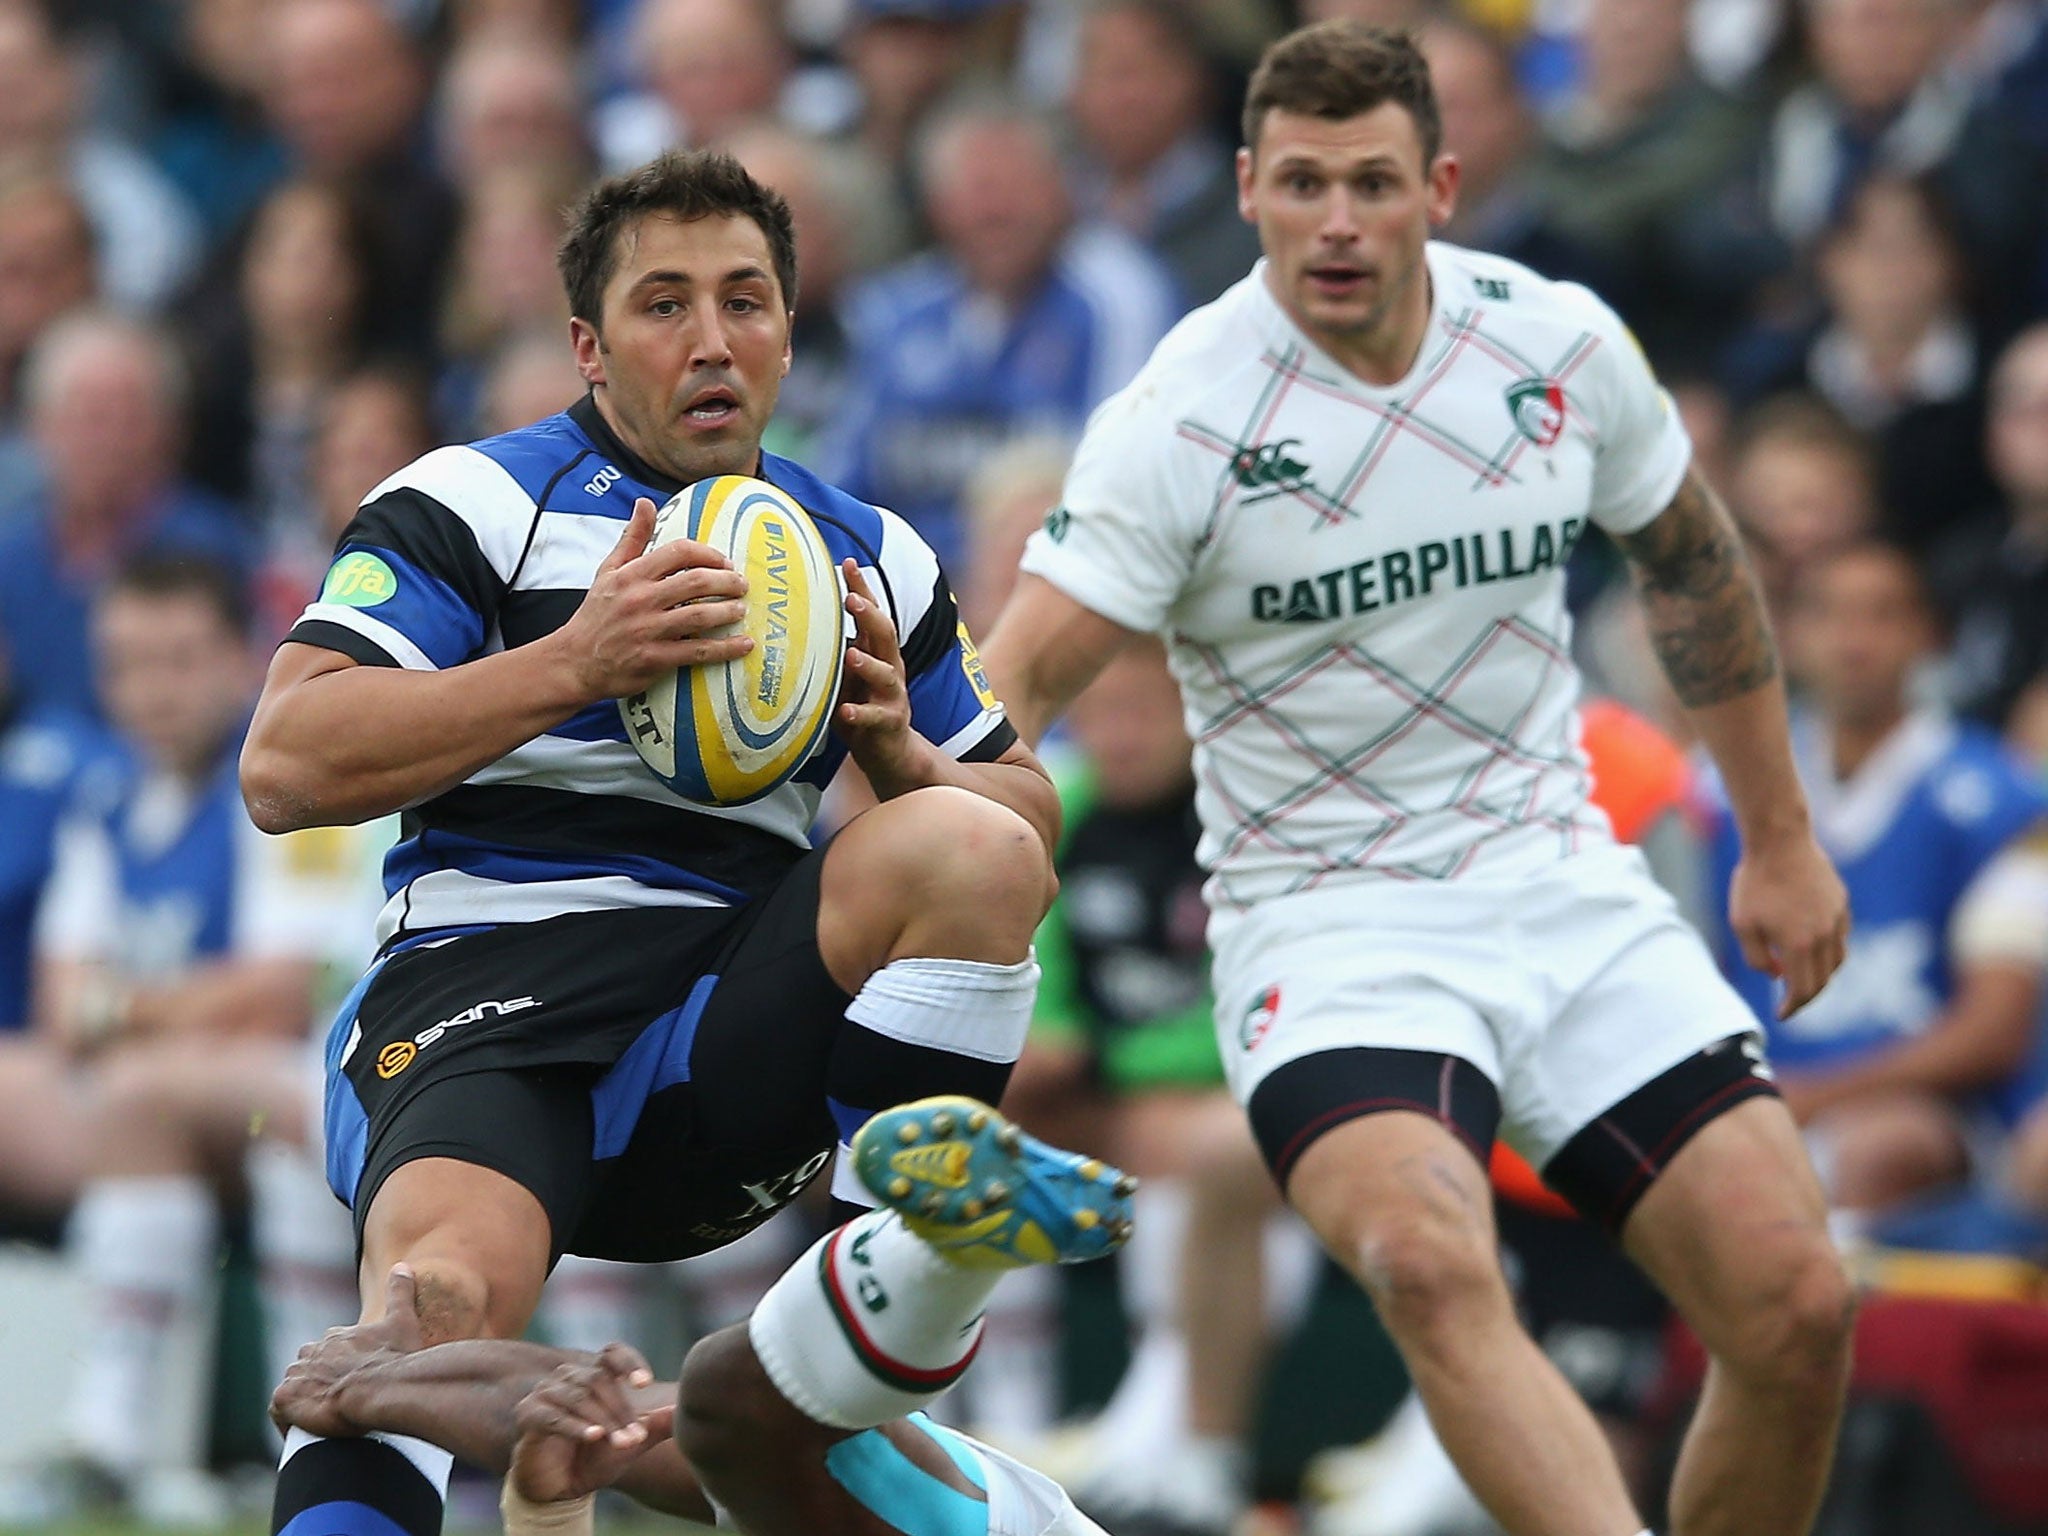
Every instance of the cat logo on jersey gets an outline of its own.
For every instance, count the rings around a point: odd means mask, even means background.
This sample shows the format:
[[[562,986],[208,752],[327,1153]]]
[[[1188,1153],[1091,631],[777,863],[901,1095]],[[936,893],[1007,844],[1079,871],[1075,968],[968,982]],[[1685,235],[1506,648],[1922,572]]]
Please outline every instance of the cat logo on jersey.
[[[1539,448],[1550,448],[1562,435],[1566,415],[1565,399],[1561,386],[1554,381],[1543,378],[1528,378],[1509,386],[1506,392],[1506,401],[1517,429]]]
[[[1253,493],[1243,499],[1249,503],[1306,486],[1311,467],[1291,453],[1300,447],[1299,439],[1287,438],[1274,443],[1241,446],[1232,458],[1230,472],[1240,486]]]
[[[1281,988],[1276,984],[1268,987],[1256,998],[1240,1024],[1239,1039],[1241,1047],[1248,1052],[1255,1050],[1267,1035],[1276,1019],[1281,997]]]

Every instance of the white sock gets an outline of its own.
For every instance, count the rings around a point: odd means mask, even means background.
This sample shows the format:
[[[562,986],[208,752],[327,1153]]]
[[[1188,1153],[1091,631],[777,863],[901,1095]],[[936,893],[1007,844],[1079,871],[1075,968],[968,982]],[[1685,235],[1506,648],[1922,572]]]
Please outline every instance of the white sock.
[[[1311,1306],[1322,1272],[1323,1251],[1313,1232],[1291,1211],[1279,1211],[1270,1216],[1264,1230],[1264,1308],[1269,1337],[1283,1341],[1299,1327]]]
[[[540,1299],[539,1321],[550,1342],[560,1348],[596,1353],[612,1342],[637,1343],[641,1332],[640,1283],[644,1266],[565,1254],[549,1277]]]
[[[202,1327],[212,1301],[208,1287],[216,1272],[218,1215],[213,1191],[205,1181],[188,1175],[99,1179],[89,1185],[73,1210],[66,1246],[87,1289],[90,1331],[70,1405],[70,1435],[99,1461],[118,1470],[133,1470],[156,1460],[169,1406],[179,1397],[162,1378],[167,1346],[180,1329]]]
[[[1005,1444],[1024,1444],[1047,1433],[1058,1415],[1060,1389],[1058,1331],[1061,1285],[1053,1267],[1035,1266],[1011,1271],[987,1302],[979,1352],[961,1387],[969,1401],[967,1419],[977,1436]]]
[[[360,1311],[352,1223],[347,1209],[332,1195],[315,1153],[266,1138],[258,1141],[248,1158],[253,1239],[260,1263],[265,1350],[271,1385],[281,1380],[303,1345],[319,1340],[328,1328],[353,1323]]]
[[[1183,1440],[1187,1433],[1187,1344],[1177,1316],[1181,1258],[1188,1211],[1188,1192],[1182,1180],[1145,1181],[1134,1196],[1132,1237],[1118,1255],[1118,1279],[1124,1310],[1134,1333],[1130,1362],[1096,1421],[1096,1439],[1108,1460],[1100,1470],[1102,1480],[1117,1481],[1147,1455]]]
[[[1176,1325],[1190,1196],[1184,1179],[1147,1178],[1133,1197],[1133,1233],[1117,1257],[1118,1284],[1127,1319],[1140,1333],[1157,1325]]]
[[[857,1218],[822,1238],[771,1287],[749,1320],[749,1335],[756,1354],[780,1393],[803,1413],[823,1424],[849,1429],[865,1429],[922,1408],[956,1381],[973,1358],[981,1333],[981,1314],[1002,1270],[969,1268],[947,1260],[905,1227],[894,1212],[878,1211]]]

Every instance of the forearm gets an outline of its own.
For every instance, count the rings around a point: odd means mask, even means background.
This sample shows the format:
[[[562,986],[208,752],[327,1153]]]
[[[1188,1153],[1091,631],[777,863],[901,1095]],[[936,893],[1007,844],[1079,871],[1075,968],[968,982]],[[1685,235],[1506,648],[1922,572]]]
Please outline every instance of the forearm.
[[[559,1364],[589,1358],[578,1353],[519,1340],[461,1340],[403,1355],[379,1357],[354,1370],[339,1386],[343,1411],[361,1430],[413,1435],[441,1446],[472,1465],[502,1473],[508,1466],[517,1436],[516,1409],[523,1398]]]
[[[199,967],[186,976],[164,986],[139,988],[131,995],[127,1027],[136,1033],[250,1035],[286,1038],[303,1035],[308,1025],[317,965],[298,959],[221,961]]]
[[[1635,574],[1651,640],[1665,674],[1719,768],[1745,846],[1787,833],[1804,834],[1808,826],[1807,805],[1792,762],[1783,682],[1760,590],[1728,511],[1695,472],[1689,472],[1672,504],[1646,527],[1619,540]]]
[[[320,672],[265,692],[242,755],[242,778],[252,817],[265,832],[366,821],[440,793],[594,702],[577,683],[575,670],[544,640],[437,672],[355,665]],[[272,671],[306,659],[288,657],[288,643]]]
[[[1976,969],[1959,984],[1957,999],[1927,1032],[1836,1073],[1813,1077],[1798,1084],[1811,1113],[1854,1099],[1884,1092],[1913,1091],[1953,1097],[1995,1085],[2019,1069],[2026,1058],[2040,994],[2040,976],[2029,967],[1989,965]]]

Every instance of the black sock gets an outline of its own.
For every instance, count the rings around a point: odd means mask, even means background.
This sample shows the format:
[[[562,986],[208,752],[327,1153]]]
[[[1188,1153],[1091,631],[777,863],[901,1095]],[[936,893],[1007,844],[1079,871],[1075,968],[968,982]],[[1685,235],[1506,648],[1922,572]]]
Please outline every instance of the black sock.
[[[287,1440],[274,1497],[271,1531],[281,1536],[437,1536],[441,1529],[446,1485],[453,1458],[439,1448],[406,1436],[322,1440],[294,1430]]]

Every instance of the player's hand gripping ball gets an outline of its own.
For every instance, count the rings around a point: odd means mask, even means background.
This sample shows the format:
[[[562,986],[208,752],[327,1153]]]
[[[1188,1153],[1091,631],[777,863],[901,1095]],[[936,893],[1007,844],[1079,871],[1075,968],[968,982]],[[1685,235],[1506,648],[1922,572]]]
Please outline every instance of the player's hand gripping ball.
[[[708,634],[747,633],[756,644],[740,659],[687,667],[618,702],[628,735],[648,767],[678,795],[704,804],[737,805],[760,799],[791,778],[821,744],[838,698],[847,640],[844,584],[827,545],[808,513],[781,489],[751,476],[726,475],[697,482],[658,509],[650,548],[685,537],[718,549],[747,580],[746,613],[737,625]]]

